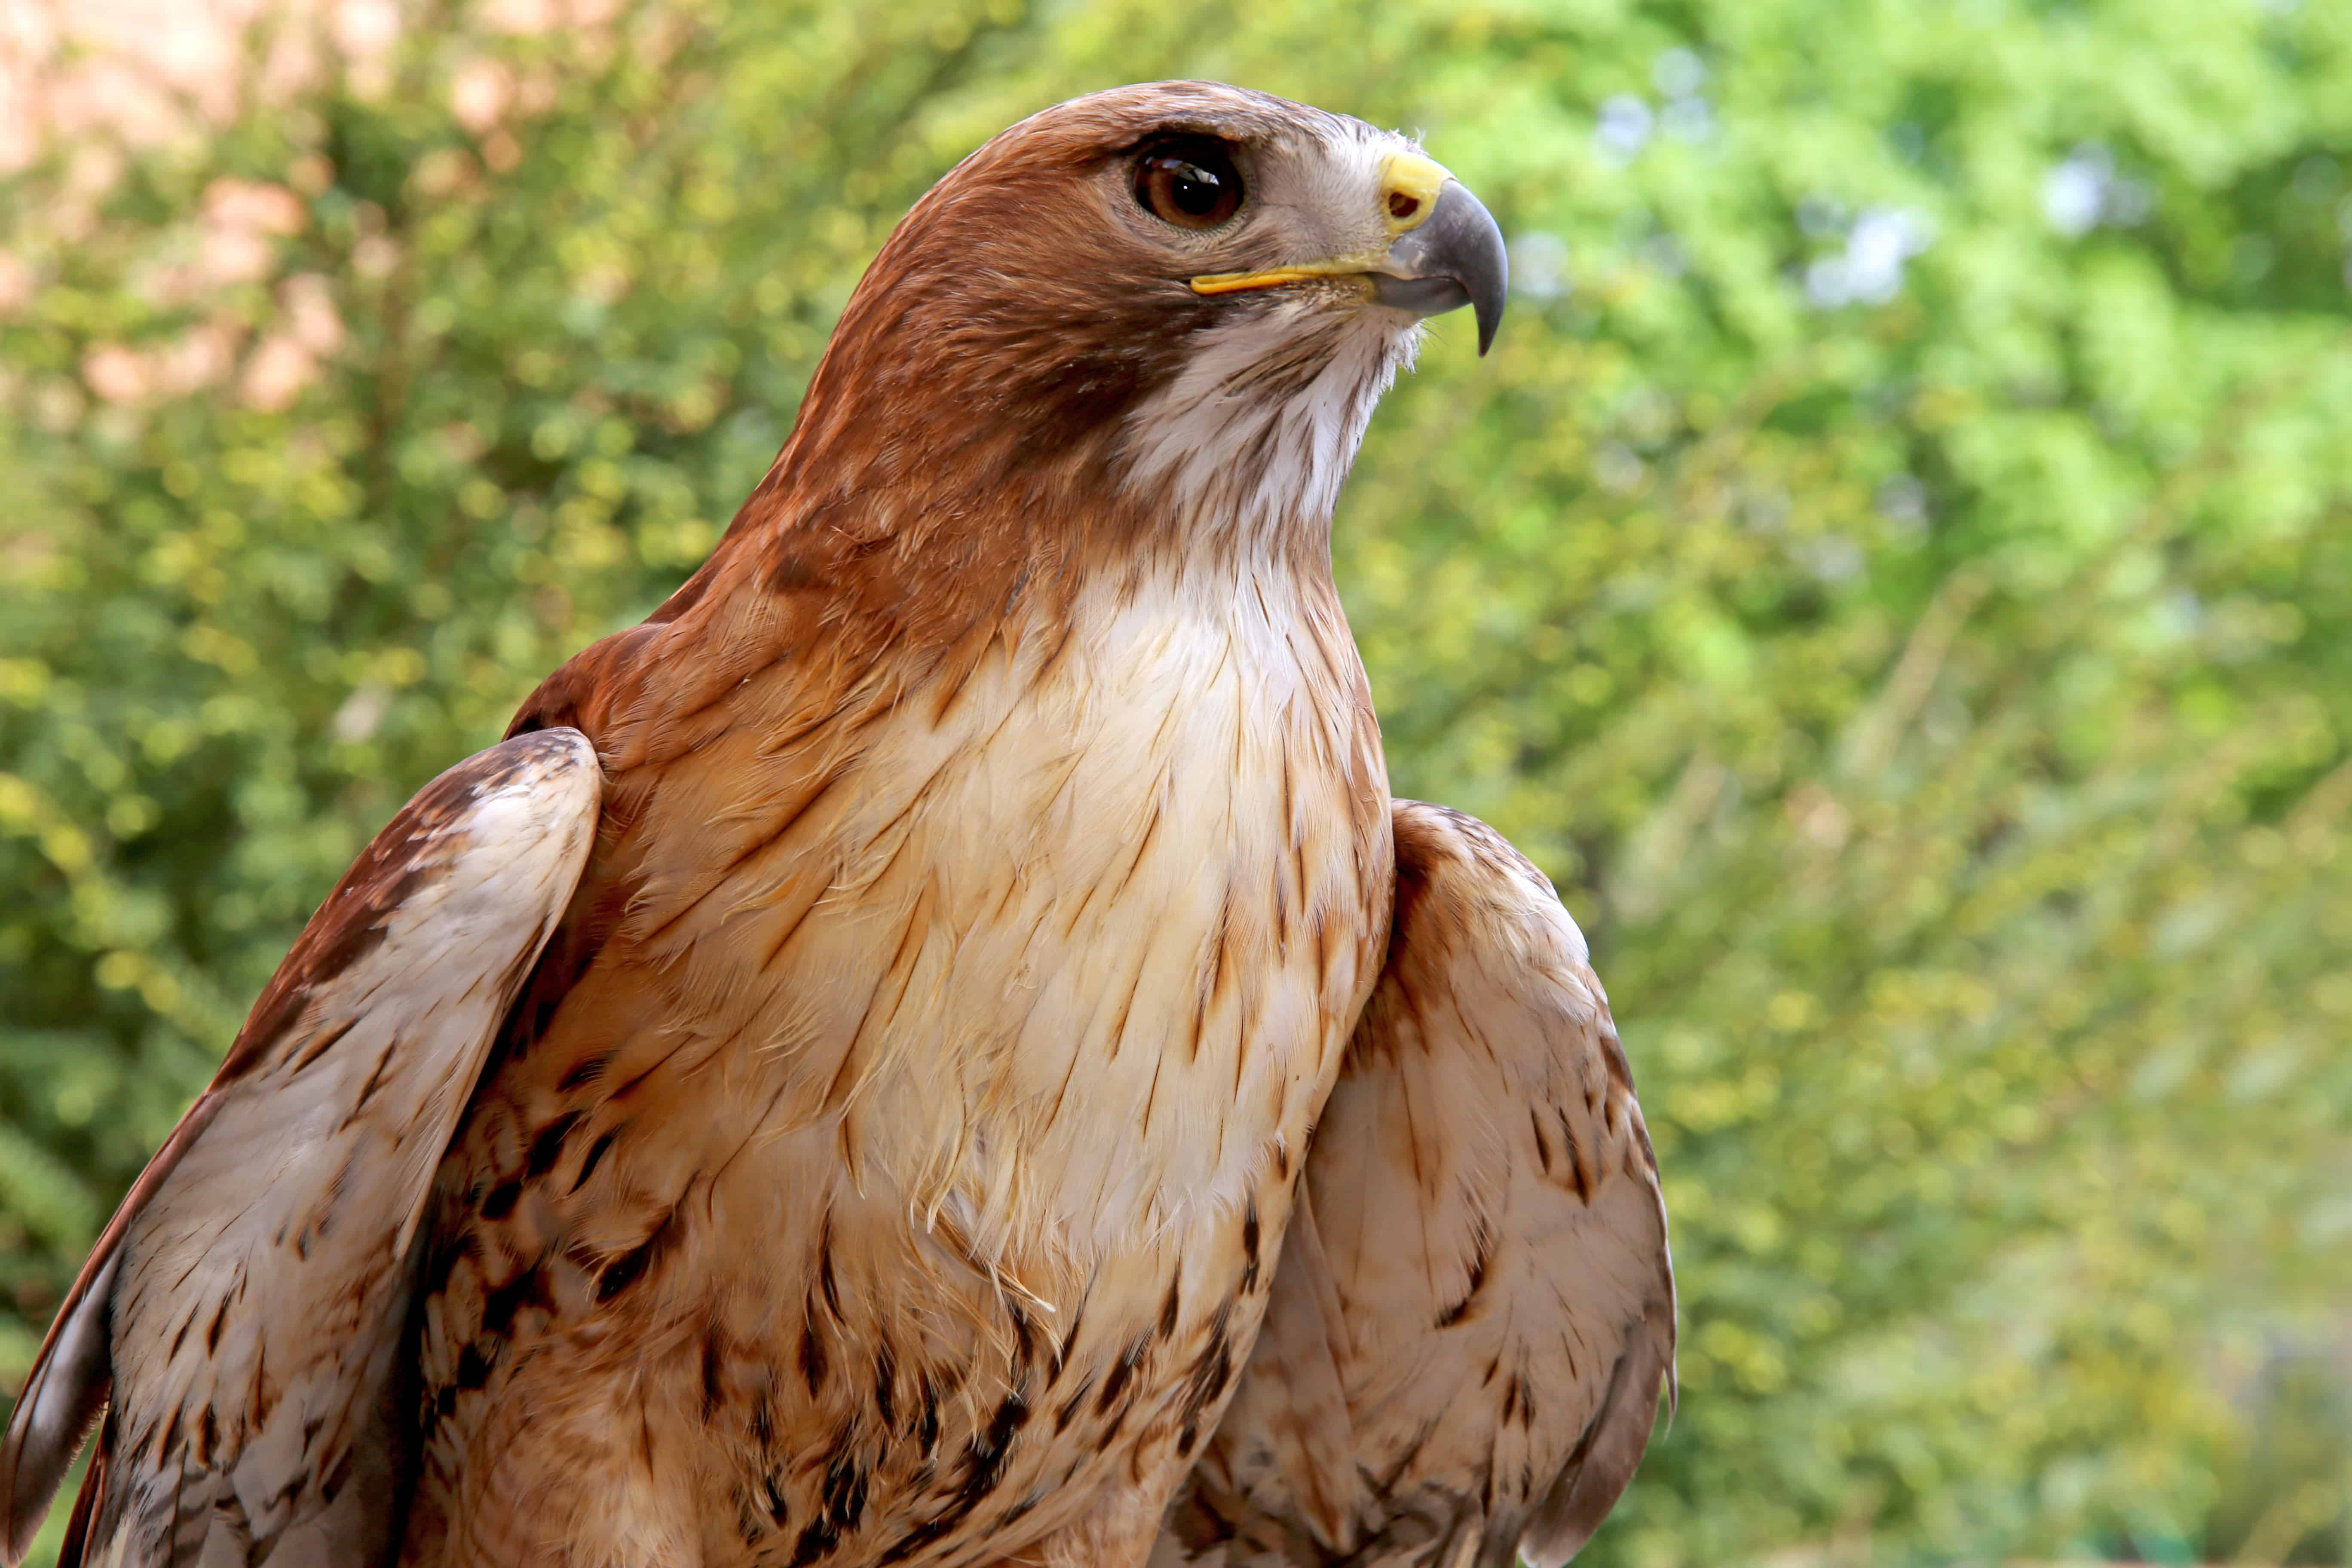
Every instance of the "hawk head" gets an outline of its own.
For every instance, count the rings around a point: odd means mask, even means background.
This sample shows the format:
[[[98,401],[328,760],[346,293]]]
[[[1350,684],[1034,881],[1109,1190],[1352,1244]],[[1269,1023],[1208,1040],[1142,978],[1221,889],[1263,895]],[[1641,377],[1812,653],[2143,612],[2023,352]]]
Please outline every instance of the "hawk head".
[[[1484,352],[1503,309],[1507,268],[1500,231],[1474,195],[1407,139],[1343,116],[1221,84],[1175,82],[1118,88],[1048,109],[999,134],[952,171],[901,222],[850,300],[772,479],[836,495],[893,488],[938,506],[938,477],[1032,504],[1139,513],[1149,526],[1261,537],[1325,524],[1373,404],[1413,351],[1424,316],[1471,305]]]

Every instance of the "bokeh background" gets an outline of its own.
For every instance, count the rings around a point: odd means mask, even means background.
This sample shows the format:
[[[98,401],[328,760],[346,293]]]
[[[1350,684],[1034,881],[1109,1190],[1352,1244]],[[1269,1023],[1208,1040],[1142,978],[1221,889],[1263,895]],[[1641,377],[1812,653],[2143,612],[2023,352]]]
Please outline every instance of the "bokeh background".
[[[2341,1563],[2352,1527],[2346,1260],[2352,1185],[2352,7],[2327,0],[0,0],[0,1386],[14,1388],[80,1254],[345,862],[418,783],[494,736],[543,671],[656,604],[703,554],[776,447],[845,295],[899,212],[962,153],[1018,115],[1088,88],[1169,75],[1222,77],[1416,131],[1496,212],[1514,246],[1512,314],[1489,361],[1451,318],[1374,423],[1334,544],[1402,790],[1488,816],[1546,867],[1592,937],[1635,1063],[1665,1173],[1684,1291],[1683,1407],[1591,1558],[1615,1568],[2015,1559]]]

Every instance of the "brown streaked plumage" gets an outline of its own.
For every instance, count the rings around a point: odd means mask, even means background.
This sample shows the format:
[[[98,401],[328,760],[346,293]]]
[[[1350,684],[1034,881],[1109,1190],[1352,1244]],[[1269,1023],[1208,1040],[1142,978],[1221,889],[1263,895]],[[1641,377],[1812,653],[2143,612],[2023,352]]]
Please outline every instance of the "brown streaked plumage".
[[[1398,897],[1391,953],[1318,1126],[1262,1334],[1224,1423],[1172,1505],[1152,1568],[1499,1568],[1566,1563],[1612,1508],[1645,1449],[1662,1388],[1671,1388],[1675,1304],[1655,1163],[1622,1051],[1580,935],[1542,875],[1483,823],[1439,806],[1397,803]]]
[[[195,1563],[209,1539],[288,1546],[286,1561],[353,1562],[391,1530],[402,1458],[398,1351],[411,1292],[412,1245],[433,1173],[499,1022],[573,889],[590,845],[601,784],[592,749],[574,732],[515,739],[460,763],[426,786],[371,844],[316,915],[257,1005],[215,1079],[133,1186],[72,1288],[14,1411],[0,1459],[6,1558],[16,1562],[89,1424],[106,1405],[106,1426],[76,1512],[65,1562]]]
[[[644,625],[585,649],[526,703],[509,740],[418,797],[455,858],[427,857],[395,822],[297,943],[217,1085],[141,1183],[68,1309],[0,1454],[7,1542],[19,1551],[111,1377],[114,1398],[70,1549],[91,1562],[437,1564],[1140,1564],[1253,1354],[1313,1127],[1386,960],[1398,862],[1376,722],[1327,565],[1330,507],[1374,401],[1412,350],[1420,314],[1470,302],[1490,331],[1502,288],[1499,235],[1468,194],[1398,137],[1264,95],[1181,82],[1119,89],[1052,109],[994,139],[917,205],[854,294],[784,449],[707,565]],[[458,938],[439,907],[476,881],[503,890],[495,936]],[[294,1179],[256,1178],[273,1116],[288,1118]]]

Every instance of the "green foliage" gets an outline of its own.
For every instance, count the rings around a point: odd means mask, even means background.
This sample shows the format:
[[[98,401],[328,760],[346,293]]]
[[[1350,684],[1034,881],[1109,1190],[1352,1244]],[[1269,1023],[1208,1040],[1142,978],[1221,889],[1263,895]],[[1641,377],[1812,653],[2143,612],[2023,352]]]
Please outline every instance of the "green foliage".
[[[2330,1539],[2327,1516],[2270,1512],[2231,1405],[2265,1346],[2305,1333],[2341,1285],[2352,1004],[2352,11],[2324,5],[1547,0],[1273,6],[711,0],[534,33],[436,15],[383,59],[236,111],[215,135],[119,158],[84,145],[16,179],[0,226],[33,286],[0,320],[0,453],[11,496],[0,563],[0,1367],[13,1380],[107,1209],[198,1086],[308,910],[410,789],[496,732],[518,699],[570,650],[649,609],[695,563],[771,458],[845,291],[899,211],[968,148],[1029,109],[1123,79],[1214,75],[1420,130],[1514,235],[1521,287],[1491,361],[1452,320],[1375,422],[1335,543],[1401,788],[1488,816],[1549,869],[1596,942],[1666,1168],[1685,1298],[1684,1406],[1594,1554],[1646,1567],[1754,1558],[1794,1546],[1941,1557],[2199,1539],[2210,1508],[2228,1543]]]

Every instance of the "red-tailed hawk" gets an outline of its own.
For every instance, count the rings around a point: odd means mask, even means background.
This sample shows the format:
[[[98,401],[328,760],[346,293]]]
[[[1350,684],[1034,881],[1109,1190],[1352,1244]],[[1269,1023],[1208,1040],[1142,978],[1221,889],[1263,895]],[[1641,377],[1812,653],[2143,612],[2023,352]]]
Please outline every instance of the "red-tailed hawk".
[[[1470,194],[1406,141],[1344,118],[1219,85],[1160,83],[1079,99],[1013,126],[918,204],[853,295],[785,447],[709,563],[646,623],[588,647],[526,702],[509,740],[435,780],[382,834],[313,918],[206,1091],[132,1190],[60,1312],[0,1448],[6,1552],[19,1557],[89,1426],[104,1415],[67,1552],[77,1563],[315,1565],[1461,1564],[1564,1560],[1614,1501],[1646,1443],[1675,1335],[1664,1215],[1640,1110],[1580,935],[1539,875],[1477,823],[1389,798],[1377,729],[1327,560],[1334,498],[1378,395],[1412,353],[1422,316],[1470,304],[1484,344],[1503,306],[1502,239]]]

